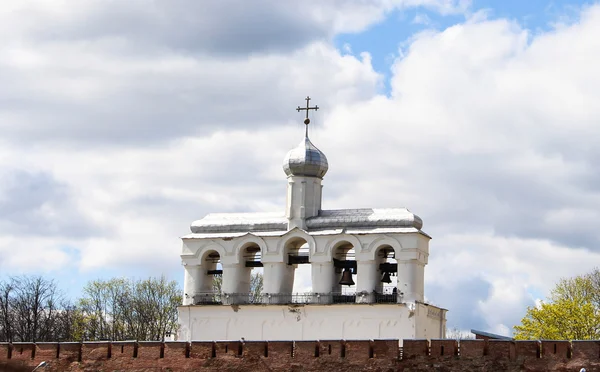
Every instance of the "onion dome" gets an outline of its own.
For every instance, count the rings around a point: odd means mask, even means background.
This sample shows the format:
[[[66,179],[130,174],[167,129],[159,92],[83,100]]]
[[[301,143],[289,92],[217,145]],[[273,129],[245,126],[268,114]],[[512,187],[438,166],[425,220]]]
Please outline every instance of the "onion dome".
[[[289,151],[284,160],[283,169],[287,176],[302,176],[323,178],[328,170],[328,163],[325,154],[312,144],[307,134],[297,147]]]

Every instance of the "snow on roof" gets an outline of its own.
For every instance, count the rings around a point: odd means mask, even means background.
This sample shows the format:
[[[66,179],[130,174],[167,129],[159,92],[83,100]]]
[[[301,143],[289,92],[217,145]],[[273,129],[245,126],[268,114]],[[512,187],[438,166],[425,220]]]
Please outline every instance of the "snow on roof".
[[[337,234],[343,231],[355,234],[379,232],[379,233],[392,232],[420,232],[423,224],[420,218],[405,208],[387,208],[377,209],[366,208],[362,209],[321,210],[317,216],[305,219],[308,232],[317,235]],[[192,233],[182,238],[234,237],[250,233],[263,236],[272,235],[281,235],[288,231],[288,219],[280,213],[214,213],[192,223],[191,228]]]

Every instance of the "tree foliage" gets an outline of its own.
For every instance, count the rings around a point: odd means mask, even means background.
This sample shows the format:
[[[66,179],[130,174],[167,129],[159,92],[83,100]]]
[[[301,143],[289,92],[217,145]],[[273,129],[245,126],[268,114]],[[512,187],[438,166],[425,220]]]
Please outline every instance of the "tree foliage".
[[[64,299],[62,295],[58,290],[54,281],[45,279],[39,276],[21,276],[9,278],[0,283],[0,340],[12,342],[64,341],[69,339],[68,331],[65,326],[68,322],[70,306]]]
[[[181,302],[181,296],[176,281],[167,281],[164,277],[141,280],[116,279],[91,281],[83,288],[83,296],[74,304],[68,302],[58,290],[55,282],[38,276],[22,276],[9,278],[0,282],[0,341],[9,342],[71,341],[92,340],[123,340],[127,339],[146,340],[160,340],[177,330],[177,307]]]
[[[79,300],[78,305],[82,315],[80,321],[82,334],[77,335],[83,339],[98,340],[122,340],[126,339],[145,340],[162,340],[166,336],[176,331],[177,323],[177,307],[181,302],[181,295],[175,281],[168,282],[165,277],[137,281],[118,278],[106,281],[98,280],[89,282],[84,288],[84,296]]]
[[[534,307],[529,307],[525,316],[522,320],[520,325],[514,327],[516,339],[536,339],[587,340],[600,338],[600,271],[596,269],[590,273],[572,278],[564,278],[560,280],[552,291],[549,300]]]

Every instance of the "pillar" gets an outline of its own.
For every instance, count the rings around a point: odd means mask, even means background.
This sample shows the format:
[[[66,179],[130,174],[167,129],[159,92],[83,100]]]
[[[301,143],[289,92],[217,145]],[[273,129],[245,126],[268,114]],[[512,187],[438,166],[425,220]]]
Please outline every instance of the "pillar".
[[[263,302],[268,303],[286,303],[290,301],[293,288],[294,270],[295,270],[294,266],[283,262],[263,262]]]
[[[250,295],[251,286],[250,285],[251,279],[251,275],[252,267],[245,267],[245,264],[241,264],[239,270],[239,281],[237,289],[238,297],[238,303],[250,303],[252,299]]]
[[[184,265],[184,289],[183,304],[188,305],[206,302],[213,302],[213,276],[207,274],[207,267],[200,265]]]
[[[410,260],[408,261],[398,261],[398,281],[397,286],[399,297],[399,302],[406,302],[423,301],[424,293],[424,264],[416,260]]]
[[[184,263],[184,284],[183,305],[190,305],[194,304],[194,296],[198,295],[201,291],[201,266],[197,265],[189,265]]]
[[[234,304],[248,302],[243,300],[243,295],[241,291],[244,279],[244,274],[246,274],[246,268],[240,264],[230,264],[226,265],[222,265],[223,270],[222,287],[222,300],[223,304]],[[246,293],[246,299],[248,296],[246,291]]]
[[[374,260],[367,261],[357,261],[357,273],[356,296],[356,303],[375,303],[375,298],[374,291],[375,291],[379,282],[380,282],[378,272],[378,263]]]
[[[312,290],[314,294],[312,300],[315,303],[328,304],[332,302],[332,293],[334,286],[335,269],[332,261],[327,262],[315,262],[311,263],[311,272]]]
[[[336,272],[335,266],[332,275],[332,290],[331,288],[332,293],[337,294],[341,294],[342,289],[342,285],[338,283],[341,279],[342,275],[342,271],[340,269],[340,272]]]

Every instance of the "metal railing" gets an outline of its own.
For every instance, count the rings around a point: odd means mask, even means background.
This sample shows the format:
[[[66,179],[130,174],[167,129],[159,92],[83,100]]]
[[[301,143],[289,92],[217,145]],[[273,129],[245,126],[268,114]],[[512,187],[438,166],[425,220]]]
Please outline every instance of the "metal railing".
[[[263,305],[274,304],[353,304],[377,303],[382,304],[400,303],[402,298],[395,293],[360,292],[358,293],[353,292],[307,293],[268,293],[260,294],[238,293],[224,293],[207,292],[196,294],[193,298],[194,305],[222,305],[245,304],[259,304]]]

